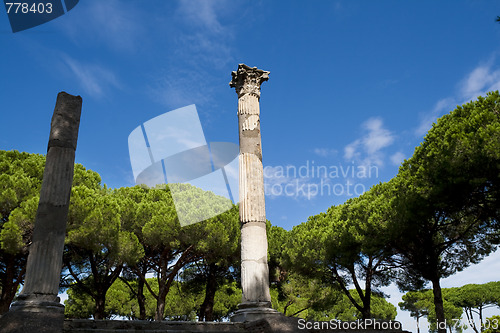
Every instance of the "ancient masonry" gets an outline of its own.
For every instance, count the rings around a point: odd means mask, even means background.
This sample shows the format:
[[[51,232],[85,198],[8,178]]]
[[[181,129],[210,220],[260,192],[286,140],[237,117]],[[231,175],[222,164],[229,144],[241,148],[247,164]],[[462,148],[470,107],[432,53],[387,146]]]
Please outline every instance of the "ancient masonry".
[[[267,260],[267,245],[259,103],[261,84],[268,79],[269,72],[239,64],[237,71],[233,72],[230,86],[235,88],[238,95],[238,111],[240,144],[239,167],[240,184],[239,190],[241,233],[241,280],[243,295],[239,308],[231,318],[231,322],[220,323],[198,322],[169,322],[85,320],[64,320],[63,307],[59,302],[58,293],[67,217],[73,176],[75,154],[82,103],[82,98],[62,92],[58,95],[52,121],[40,199],[28,261],[24,288],[9,312],[0,317],[0,332],[5,333],[71,333],[135,332],[239,332],[270,333],[327,332],[331,329],[300,329],[298,319],[287,317],[272,309],[269,288],[269,274]],[[372,326],[364,328],[363,333],[400,333],[401,329],[379,330]],[[353,328],[350,332],[362,332]]]
[[[268,80],[269,72],[247,66],[240,63],[237,71],[232,72],[232,80],[229,85],[235,88],[238,98],[239,141],[240,146],[239,165],[239,192],[241,232],[241,269],[242,301],[238,310],[232,318],[232,321],[245,321],[258,319],[278,313],[271,308],[271,301],[269,289],[269,272],[267,260],[267,247],[265,204],[260,123],[260,109],[259,105],[260,93],[260,87],[263,82]]]
[[[82,104],[81,96],[73,96],[61,91],[58,95],[51,123],[51,127],[39,203],[36,216],[32,243],[29,250],[26,275],[24,286],[22,293],[12,305],[8,314],[2,317],[2,332],[62,332],[64,316],[64,306],[60,304],[58,296],[68,210],[73,177],[75,156]]]

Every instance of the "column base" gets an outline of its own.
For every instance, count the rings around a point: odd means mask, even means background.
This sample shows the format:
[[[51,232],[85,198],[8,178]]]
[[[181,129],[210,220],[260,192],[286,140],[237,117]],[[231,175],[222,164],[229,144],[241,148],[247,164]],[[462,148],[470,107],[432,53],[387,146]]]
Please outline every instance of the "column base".
[[[19,295],[17,301],[13,302],[9,311],[0,317],[0,327],[2,327],[2,333],[62,333],[64,322],[64,306],[58,302],[54,301],[50,301],[46,295]],[[51,298],[57,300],[60,298],[52,296]]]
[[[272,317],[276,317],[283,316],[283,314],[276,310],[271,308],[271,302],[246,302],[244,303],[240,303],[238,306],[239,309],[230,317],[230,322],[243,322],[254,321],[262,319],[267,319]]]

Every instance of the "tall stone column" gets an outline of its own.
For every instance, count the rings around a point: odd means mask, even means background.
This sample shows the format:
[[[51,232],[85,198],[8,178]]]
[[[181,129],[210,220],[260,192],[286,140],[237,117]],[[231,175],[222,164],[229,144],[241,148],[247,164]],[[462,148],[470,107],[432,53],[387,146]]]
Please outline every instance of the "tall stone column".
[[[62,332],[62,325],[64,306],[59,303],[58,295],[67,219],[71,189],[73,178],[75,154],[81,113],[82,101],[81,96],[73,96],[61,91],[57,97],[56,104],[51,123],[51,127],[39,203],[35,220],[32,243],[29,248],[26,276],[22,293],[12,305],[9,312],[11,320],[8,324],[6,332],[41,332]]]
[[[247,66],[240,63],[237,71],[233,71],[230,87],[235,87],[238,99],[239,142],[240,146],[239,165],[239,207],[241,227],[241,269],[242,299],[239,309],[231,319],[233,321],[245,321],[258,319],[277,312],[271,308],[271,301],[269,289],[269,270],[267,260],[267,245],[265,203],[260,124],[260,109],[259,104],[261,83],[268,80],[269,72]]]

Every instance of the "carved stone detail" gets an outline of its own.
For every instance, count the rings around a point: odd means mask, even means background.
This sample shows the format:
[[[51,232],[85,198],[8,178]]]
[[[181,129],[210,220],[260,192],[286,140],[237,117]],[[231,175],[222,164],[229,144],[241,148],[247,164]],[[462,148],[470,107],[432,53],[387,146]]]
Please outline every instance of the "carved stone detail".
[[[239,64],[237,71],[232,71],[232,79],[230,83],[229,82],[230,87],[234,87],[239,97],[249,94],[254,95],[260,98],[260,87],[263,82],[268,80],[270,72],[261,70],[254,67],[252,68],[244,64]]]
[[[241,153],[239,157],[239,182],[240,220],[242,223],[251,222],[261,222],[265,223],[266,219],[265,214],[265,203],[263,180],[263,169],[262,162],[255,154]]]
[[[256,115],[260,115],[259,97],[255,95],[251,94],[244,94],[239,98],[238,107],[238,115],[249,115],[253,114]]]

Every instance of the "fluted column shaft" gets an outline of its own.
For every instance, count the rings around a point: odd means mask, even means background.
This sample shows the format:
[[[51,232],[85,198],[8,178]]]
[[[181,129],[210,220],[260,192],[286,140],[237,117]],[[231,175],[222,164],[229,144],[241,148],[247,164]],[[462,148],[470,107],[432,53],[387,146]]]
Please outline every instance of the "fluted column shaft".
[[[82,101],[81,96],[73,96],[61,91],[58,95],[51,123],[51,128],[39,204],[36,216],[32,243],[29,250],[25,283],[21,294],[18,298],[20,304],[24,301],[35,302],[58,302],[57,297],[59,286],[65,235],[71,188],[73,179],[75,154],[81,113]]]
[[[267,260],[267,241],[262,154],[260,126],[260,110],[259,103],[261,83],[268,79],[268,72],[240,64],[237,71],[232,73],[233,77],[230,86],[235,88],[238,95],[238,112],[240,149],[239,162],[239,192],[241,232],[241,266],[242,302],[239,308],[250,307],[270,307],[269,278],[269,272]]]

